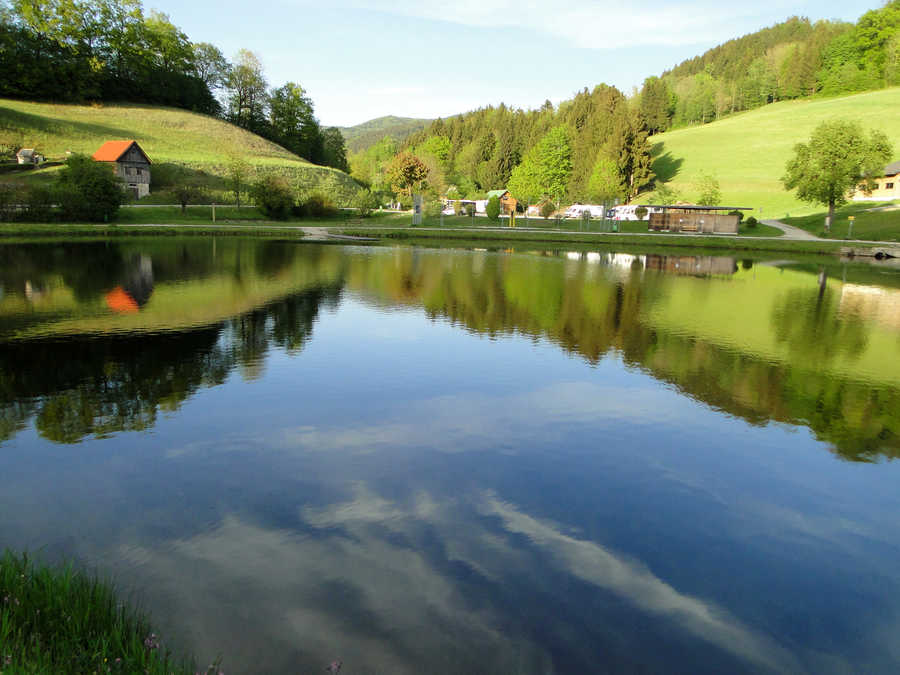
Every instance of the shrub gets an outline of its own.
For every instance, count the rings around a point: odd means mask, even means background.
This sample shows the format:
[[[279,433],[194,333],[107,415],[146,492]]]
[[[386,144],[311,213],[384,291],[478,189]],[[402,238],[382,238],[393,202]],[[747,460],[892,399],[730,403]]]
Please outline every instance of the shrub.
[[[635,210],[635,215],[638,220],[643,220],[646,215],[647,215],[648,211],[647,207],[642,206],[638,206]]]
[[[744,213],[742,212],[744,211],[736,210],[731,210],[733,211],[729,211],[727,215],[734,215],[738,216],[738,223],[742,222]]]
[[[353,206],[356,210],[359,217],[364,218],[370,217],[373,211],[378,208],[379,204],[377,197],[368,189],[365,188],[358,191],[353,201]]]
[[[320,218],[331,217],[337,214],[337,209],[333,201],[329,195],[321,191],[316,190],[308,194],[301,204],[302,208],[302,215],[309,217]]]
[[[125,196],[121,183],[109,166],[96,162],[87,155],[72,155],[67,161],[65,167],[60,171],[58,179],[58,200],[65,218],[79,221],[98,222],[111,220],[116,214]]]
[[[170,191],[175,199],[181,206],[182,213],[184,213],[188,204],[193,203],[199,203],[205,195],[204,189],[193,179],[189,179],[184,182],[177,185]]]
[[[423,206],[423,212],[426,217],[435,218],[440,216],[442,209],[442,203],[438,200],[427,200]]]
[[[62,197],[49,187],[37,184],[29,186],[23,190],[20,196],[24,209],[21,215],[22,219],[31,222],[46,222],[54,219],[54,203]]]
[[[499,219],[501,208],[500,201],[498,197],[495,195],[488,200],[486,207],[486,214],[489,219],[495,221]]]
[[[453,205],[454,213],[454,214],[458,216],[462,214],[464,210],[463,207],[462,203],[458,200],[456,200]]]
[[[4,221],[9,222],[14,220],[18,214],[18,205],[21,200],[20,188],[17,184],[4,183],[0,183],[0,221]]]
[[[540,213],[543,218],[547,219],[552,216],[556,209],[555,205],[552,202],[548,201],[542,204],[540,208]]]
[[[749,216],[751,217],[748,217],[745,223],[747,227],[752,228],[756,227],[758,223],[757,219],[753,216]]]
[[[466,215],[470,217],[474,215],[476,209],[475,208],[475,204],[470,202],[465,204],[465,211]]]
[[[286,180],[278,176],[266,175],[254,182],[250,191],[251,197],[263,214],[268,217],[278,219],[286,219],[291,214],[294,203],[293,194]]]

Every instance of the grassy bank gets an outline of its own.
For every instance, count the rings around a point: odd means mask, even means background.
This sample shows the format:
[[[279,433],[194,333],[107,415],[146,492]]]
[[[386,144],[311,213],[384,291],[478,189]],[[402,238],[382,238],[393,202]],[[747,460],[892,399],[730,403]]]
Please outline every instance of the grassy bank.
[[[726,251],[774,251],[798,253],[817,253],[836,254],[841,246],[841,242],[733,237],[714,235],[674,235],[658,234],[652,235],[630,234],[576,233],[552,230],[539,231],[507,228],[491,230],[474,228],[455,230],[423,228],[369,228],[349,227],[345,228],[330,228],[332,232],[353,236],[372,237],[390,241],[425,242],[429,243],[440,240],[477,243],[489,241],[515,244],[525,242],[553,244],[587,244],[611,246],[628,245],[643,247],[673,247],[687,249]]]
[[[801,228],[817,236],[833,239],[845,239],[851,237],[851,225],[850,216],[854,217],[852,228],[852,238],[875,241],[900,241],[900,203],[892,203],[854,202],[837,209],[830,233],[826,234],[824,230],[825,211],[799,217],[781,218],[782,222]]]
[[[166,674],[196,672],[189,665],[175,660],[154,631],[145,615],[121,601],[110,584],[74,570],[72,566],[54,567],[39,564],[29,557],[6,551],[0,559],[0,672],[37,674],[128,673]],[[214,668],[206,673],[218,671]]]
[[[478,244],[484,242],[508,243],[577,244],[612,246],[666,247],[719,251],[775,251],[795,253],[837,253],[842,245],[840,241],[805,241],[758,237],[706,235],[685,235],[573,232],[551,229],[493,228],[469,227],[459,229],[398,226],[367,219],[359,224],[345,224],[341,221],[303,221],[292,223],[261,223],[206,225],[179,224],[167,225],[118,225],[0,224],[0,241],[14,243],[27,238],[61,239],[78,237],[99,238],[141,236],[243,236],[293,239],[305,237],[302,226],[325,227],[329,233],[380,240],[387,244],[402,241],[412,243],[421,242],[430,245],[441,241]]]

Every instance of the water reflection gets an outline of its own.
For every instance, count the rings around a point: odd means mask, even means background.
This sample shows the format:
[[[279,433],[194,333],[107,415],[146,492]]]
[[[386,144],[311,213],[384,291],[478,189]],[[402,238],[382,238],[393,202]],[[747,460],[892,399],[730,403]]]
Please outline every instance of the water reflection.
[[[235,366],[247,379],[261,375],[270,343],[295,352],[309,336],[321,301],[334,306],[345,286],[376,304],[423,307],[427,315],[492,336],[519,334],[549,339],[595,364],[611,352],[697,399],[757,424],[771,420],[807,425],[848,459],[871,459],[900,452],[900,402],[897,337],[900,290],[836,280],[822,267],[808,271],[711,256],[571,252],[552,257],[409,250],[348,254],[330,247],[304,247],[276,242],[190,242],[184,243],[41,245],[0,248],[3,259],[0,335],[6,335],[0,383],[0,438],[10,438],[34,414],[38,430],[49,439],[71,443],[89,435],[150,428],[160,406],[173,410],[200,386],[218,385]],[[41,363],[60,363],[51,373],[41,373]],[[98,275],[85,274],[83,266],[100,268]]]
[[[210,660],[221,653],[230,672],[318,672],[337,657],[354,673],[585,672],[888,672],[900,657],[895,627],[900,611],[896,462],[874,466],[836,461],[826,448],[854,461],[893,458],[898,452],[900,352],[897,280],[869,268],[640,252],[363,249],[235,240],[140,241],[0,247],[0,476],[2,542],[75,557],[141,592],[171,644]],[[107,299],[119,287],[138,308],[119,312]],[[78,273],[76,257],[107,265],[95,278]]]

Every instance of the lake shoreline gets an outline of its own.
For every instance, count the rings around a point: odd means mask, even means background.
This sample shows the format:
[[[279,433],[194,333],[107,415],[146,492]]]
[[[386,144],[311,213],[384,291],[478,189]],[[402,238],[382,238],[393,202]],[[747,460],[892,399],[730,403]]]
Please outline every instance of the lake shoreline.
[[[409,243],[445,241],[478,243],[487,242],[515,244],[519,243],[599,245],[606,247],[614,245],[685,248],[717,251],[782,252],[839,255],[845,241],[817,241],[711,235],[692,235],[608,233],[586,233],[532,230],[495,230],[410,228],[395,228],[335,225],[321,228],[324,233],[339,235],[336,239],[316,238],[316,243],[347,243],[356,238],[362,243]],[[146,225],[90,224],[63,225],[51,224],[0,224],[0,240],[8,243],[25,238],[71,237],[202,236],[246,236],[313,240],[308,234],[309,226],[265,224],[259,225],[195,225],[161,224]],[[875,248],[877,243],[856,244],[855,248]]]

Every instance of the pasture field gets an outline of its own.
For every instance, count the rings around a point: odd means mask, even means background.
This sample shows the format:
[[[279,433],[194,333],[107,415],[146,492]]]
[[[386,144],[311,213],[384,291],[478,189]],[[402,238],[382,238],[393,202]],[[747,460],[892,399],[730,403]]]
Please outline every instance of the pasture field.
[[[332,192],[348,199],[357,189],[356,183],[345,173],[329,167],[318,166],[257,135],[214,117],[173,108],[133,104],[76,105],[29,102],[0,98],[0,145],[34,148],[52,162],[64,162],[68,152],[92,154],[107,140],[136,139],[157,168],[170,164],[182,165],[192,170],[213,197],[219,202],[231,199],[225,181],[231,157],[239,157],[251,164],[251,174],[274,173],[284,176],[292,185],[311,190],[326,187]],[[58,167],[52,166],[33,171],[0,174],[0,180],[51,180]],[[148,202],[173,201],[155,190]]]
[[[713,175],[720,183],[723,205],[752,207],[757,218],[761,217],[779,219],[789,216],[803,216],[822,211],[822,207],[802,202],[783,188],[780,180],[796,143],[806,141],[815,127],[822,122],[838,118],[857,120],[867,129],[880,129],[894,141],[895,159],[900,158],[900,89],[896,87],[842,97],[780,102],[704,125],[675,130],[651,137],[655,155],[654,172],[689,201],[695,201],[699,193],[696,184],[703,171]],[[653,193],[647,193],[636,201],[653,204]]]

